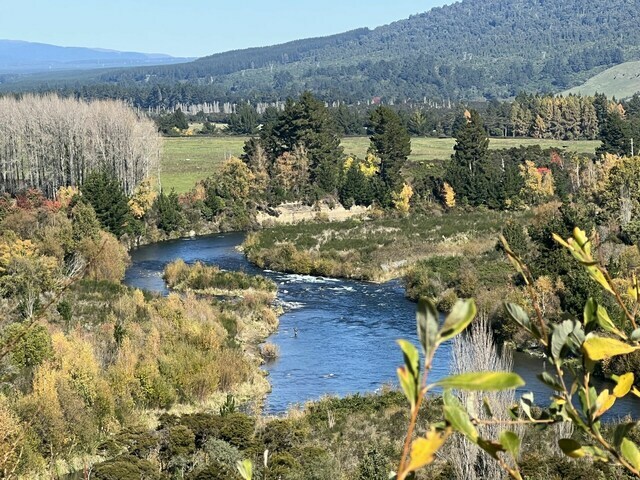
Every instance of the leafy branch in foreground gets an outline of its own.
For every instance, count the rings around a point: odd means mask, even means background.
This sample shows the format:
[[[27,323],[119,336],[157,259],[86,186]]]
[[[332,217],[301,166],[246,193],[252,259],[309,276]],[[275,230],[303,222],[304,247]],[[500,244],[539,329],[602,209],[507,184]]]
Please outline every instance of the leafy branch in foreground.
[[[401,387],[410,404],[411,418],[405,438],[398,471],[393,478],[400,480],[413,478],[416,471],[433,462],[437,453],[454,431],[462,434],[485,451],[515,478],[521,478],[517,468],[512,466],[519,453],[520,439],[512,432],[502,432],[499,439],[486,439],[481,437],[473,421],[452,390],[483,391],[496,391],[516,388],[524,385],[524,381],[515,373],[507,372],[472,372],[449,376],[429,385],[428,378],[435,353],[442,344],[460,334],[468,327],[477,313],[474,300],[461,300],[456,303],[450,313],[440,325],[438,310],[431,302],[423,299],[418,303],[417,318],[418,337],[424,358],[422,369],[419,350],[412,344],[404,340],[398,342],[403,353],[405,365],[397,370]],[[444,389],[444,403],[443,412],[445,421],[430,428],[425,435],[414,438],[420,407],[426,395],[436,387]],[[502,458],[501,451],[511,457],[512,461]]]
[[[554,234],[555,241],[565,247],[586,270],[590,277],[614,298],[623,313],[624,321],[617,325],[604,307],[591,298],[586,302],[582,319],[568,319],[559,324],[548,325],[542,317],[534,295],[532,301],[538,319],[533,322],[522,308],[513,304],[505,304],[506,313],[540,343],[553,366],[555,373],[542,372],[538,378],[554,391],[548,413],[541,419],[551,423],[565,421],[570,422],[584,434],[586,444],[567,438],[559,440],[559,447],[568,456],[574,458],[589,457],[596,461],[609,462],[623,467],[635,476],[640,478],[640,448],[627,437],[637,422],[622,423],[617,426],[612,439],[605,438],[602,427],[602,416],[613,407],[617,400],[632,394],[640,397],[640,391],[634,387],[634,375],[630,372],[612,378],[616,387],[597,390],[592,381],[593,373],[600,362],[616,356],[628,354],[640,349],[640,330],[637,326],[636,317],[639,303],[638,286],[635,276],[626,296],[634,308],[629,308],[607,270],[593,258],[590,240],[582,229],[574,228],[573,237],[565,240]],[[512,251],[503,237],[504,250],[529,287],[532,283],[528,267]],[[534,420],[531,414],[532,397],[522,397],[522,410],[530,420]]]
[[[565,240],[555,234],[554,239],[568,250],[583,266],[591,278],[613,297],[620,308],[622,321],[616,322],[604,307],[591,298],[586,303],[581,319],[569,318],[557,325],[545,320],[533,287],[534,280],[529,269],[511,249],[505,239],[501,238],[506,254],[523,278],[535,313],[534,319],[519,305],[508,303],[504,305],[507,315],[536,340],[553,366],[553,372],[543,371],[538,378],[553,390],[550,404],[541,415],[533,415],[534,398],[532,392],[521,396],[520,403],[509,411],[509,419],[505,420],[488,410],[486,418],[475,418],[474,412],[461,402],[455,391],[499,391],[522,387],[525,383],[517,374],[510,372],[482,371],[453,375],[430,384],[428,378],[436,351],[445,342],[464,332],[477,314],[474,300],[459,300],[442,323],[435,305],[425,299],[419,301],[417,312],[417,332],[422,354],[410,341],[398,340],[405,364],[397,370],[400,385],[410,405],[410,420],[404,440],[398,470],[390,478],[397,480],[414,479],[416,471],[432,463],[447,440],[455,433],[460,434],[488,454],[512,479],[523,480],[517,463],[522,443],[520,436],[508,428],[528,424],[542,429],[557,424],[570,424],[583,434],[578,438],[561,438],[558,442],[559,449],[569,458],[589,458],[593,461],[605,462],[626,469],[631,475],[640,478],[640,449],[629,437],[637,422],[618,423],[612,435],[603,430],[602,418],[618,400],[630,395],[640,396],[640,391],[634,385],[635,378],[632,372],[611,376],[615,386],[598,390],[593,384],[593,373],[601,361],[640,350],[640,330],[637,326],[637,314],[640,310],[640,289],[635,276],[624,295],[605,268],[593,258],[590,241],[585,232],[576,227],[572,238]],[[436,387],[443,390],[443,422],[431,425],[424,434],[416,435],[418,415],[425,396]],[[485,425],[503,426],[507,429],[492,435],[498,438],[486,438],[480,433]],[[251,463],[246,461],[238,468],[244,480],[251,480]]]

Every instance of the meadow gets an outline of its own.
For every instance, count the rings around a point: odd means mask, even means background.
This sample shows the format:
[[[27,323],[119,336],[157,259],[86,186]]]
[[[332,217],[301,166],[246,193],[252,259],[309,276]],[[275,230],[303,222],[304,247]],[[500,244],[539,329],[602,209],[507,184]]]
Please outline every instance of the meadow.
[[[196,182],[215,173],[219,165],[231,156],[241,156],[246,138],[239,136],[230,136],[226,137],[168,137],[163,140],[161,164],[162,168],[161,179],[163,188],[169,190],[173,188],[180,193],[190,190]],[[544,139],[516,138],[493,138],[490,143],[490,148],[495,149],[534,145],[540,145],[542,149],[554,147],[582,153],[593,154],[600,141],[565,141]],[[425,161],[446,160],[451,156],[455,142],[454,138],[433,138],[417,137],[412,139],[412,161]],[[369,146],[369,137],[348,137],[341,140],[345,153],[364,157]]]

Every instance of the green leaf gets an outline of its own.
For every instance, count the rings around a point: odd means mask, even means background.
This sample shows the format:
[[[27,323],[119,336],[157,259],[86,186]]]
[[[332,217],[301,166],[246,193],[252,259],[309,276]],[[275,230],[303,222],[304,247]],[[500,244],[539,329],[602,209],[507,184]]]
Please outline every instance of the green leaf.
[[[586,339],[583,345],[583,350],[585,354],[590,360],[595,361],[602,360],[616,356],[631,353],[639,349],[640,347],[632,346],[614,338],[600,337],[593,334],[589,334]]]
[[[514,321],[531,333],[535,336],[539,338],[539,332],[537,328],[533,325],[528,315],[519,305],[511,303],[505,303],[504,305],[507,315]]]
[[[472,442],[477,443],[478,437],[478,433],[475,427],[472,423],[466,411],[459,406],[454,404],[447,406],[446,401],[443,410],[445,419],[454,430],[460,432],[472,441]]]
[[[510,431],[504,431],[500,433],[500,442],[505,449],[512,457],[515,461],[518,458],[521,444],[521,439],[514,433]]]
[[[526,385],[520,376],[514,373],[506,372],[470,372],[447,377],[436,382],[437,385],[447,389],[454,389],[472,391],[495,391],[502,390],[513,389]]]
[[[625,459],[637,470],[640,470],[640,451],[634,442],[625,437],[622,440],[620,447],[620,451]]]
[[[589,298],[586,303],[584,308],[583,315],[583,322],[586,327],[591,323],[597,321],[596,311],[598,306],[596,301],[592,298]]]
[[[578,395],[580,401],[581,407],[583,411],[591,414],[596,411],[596,406],[598,395],[594,386],[590,386],[588,391],[583,387],[579,388]]]
[[[522,395],[520,399],[520,405],[522,410],[525,414],[529,420],[533,420],[531,409],[534,405],[534,395],[531,391],[527,393]]]
[[[411,343],[405,340],[398,340],[397,342],[401,349],[403,353],[404,359],[405,364],[413,376],[418,379],[420,370],[420,358],[419,353],[416,347]]]
[[[418,336],[422,347],[426,356],[429,356],[435,347],[437,339],[439,322],[438,321],[439,316],[436,307],[427,299],[421,298],[418,304],[416,316]]]
[[[561,363],[562,357],[561,353],[564,346],[566,345],[569,334],[574,330],[574,325],[572,320],[566,320],[559,325],[555,325],[551,340],[551,351],[552,357],[557,364]]]
[[[246,459],[243,461],[238,461],[236,465],[237,465],[237,469],[241,477],[245,480],[252,480],[253,465],[251,460]]]
[[[572,439],[562,439],[558,441],[558,445],[564,454],[572,458],[581,458],[586,456],[586,452],[578,442]]]
[[[626,335],[617,328],[609,316],[605,308],[598,304],[597,311],[597,319],[599,326],[603,329],[608,332],[613,333],[622,338],[626,338]]]
[[[415,408],[417,403],[418,397],[418,382],[412,374],[407,367],[402,367],[397,369],[397,373],[400,384],[403,391],[411,406],[412,412]]]
[[[476,306],[473,299],[466,300],[458,300],[455,304],[444,322],[439,334],[440,341],[445,341],[454,337],[466,329],[476,315]]]
[[[564,389],[563,388],[560,382],[548,372],[545,371],[538,375],[537,374],[538,379],[539,379],[544,383],[552,388],[557,391],[561,391]]]
[[[627,435],[637,424],[637,422],[629,422],[627,423],[622,423],[617,425],[614,432],[614,446],[619,449],[621,445],[623,440]]]

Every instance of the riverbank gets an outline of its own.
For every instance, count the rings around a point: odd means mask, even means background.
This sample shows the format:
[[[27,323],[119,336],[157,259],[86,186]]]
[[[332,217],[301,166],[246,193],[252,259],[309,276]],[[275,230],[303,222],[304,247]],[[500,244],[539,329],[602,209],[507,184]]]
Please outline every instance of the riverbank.
[[[382,282],[402,276],[410,266],[425,258],[451,256],[471,257],[486,253],[494,249],[501,226],[517,215],[498,212],[475,211],[467,212],[401,217],[386,216],[381,218],[350,220],[343,222],[305,222],[295,225],[282,225],[275,228],[267,228],[249,235],[243,245],[243,249],[249,260],[260,267],[294,273]]]
[[[266,366],[273,389],[268,398],[268,412],[280,414],[277,418],[266,416],[248,418],[235,414],[224,421],[210,410],[186,412],[182,417],[164,420],[155,431],[168,436],[172,428],[184,427],[195,433],[197,449],[187,458],[198,458],[203,455],[233,471],[237,459],[252,458],[262,474],[264,448],[269,450],[268,475],[294,479],[313,478],[346,480],[354,478],[383,479],[396,465],[408,417],[406,401],[399,391],[390,391],[383,386],[395,380],[395,369],[401,361],[395,339],[415,337],[415,305],[404,298],[402,288],[396,281],[382,285],[265,271],[252,267],[236,249],[245,235],[230,234],[161,243],[135,251],[127,282],[138,287],[165,288],[161,275],[167,263],[179,258],[190,264],[200,261],[219,266],[221,270],[263,275],[277,284],[280,303],[288,305],[275,335],[268,340],[281,347],[282,357]],[[551,429],[542,432],[532,428],[524,433],[521,464],[528,478],[562,479],[565,474],[578,478],[595,467],[591,462],[566,460],[556,447],[558,438],[572,436],[571,431]],[[516,356],[514,370],[526,380],[526,391],[533,391],[538,402],[547,399],[550,391],[535,378],[543,368],[541,360]],[[433,467],[422,473],[419,479],[442,480],[452,478],[458,451],[452,442]],[[449,373],[450,355],[447,345],[442,345],[429,378],[436,381]],[[438,421],[441,408],[438,398],[432,398],[422,413],[417,432],[424,432],[431,422]],[[636,407],[620,400],[615,407],[620,417]],[[604,478],[626,478],[605,466]],[[210,443],[197,443],[205,435],[209,435]],[[227,423],[232,421],[240,426],[231,430]],[[244,412],[244,405],[237,399],[236,407]],[[376,394],[349,395],[375,390]],[[321,398],[329,393],[342,398]],[[206,478],[217,478],[211,470]],[[292,402],[302,404],[291,409]],[[201,468],[191,462],[189,468]],[[232,473],[221,478],[234,478]]]

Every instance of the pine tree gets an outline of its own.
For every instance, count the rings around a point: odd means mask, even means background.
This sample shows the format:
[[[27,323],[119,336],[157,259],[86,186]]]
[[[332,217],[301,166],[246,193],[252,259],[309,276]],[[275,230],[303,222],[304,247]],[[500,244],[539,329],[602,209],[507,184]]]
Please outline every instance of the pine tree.
[[[381,159],[380,176],[389,192],[395,192],[402,188],[404,181],[401,174],[402,169],[405,165],[411,152],[411,142],[410,137],[399,115],[394,110],[382,105],[371,112],[368,127],[372,134],[370,138],[371,142],[370,151],[375,154]]]
[[[361,167],[361,164],[357,160],[352,162],[346,171],[344,179],[339,192],[340,202],[348,209],[352,204],[369,206],[373,201],[373,194],[371,182]]]
[[[93,208],[98,219],[103,227],[115,235],[120,236],[124,233],[128,222],[133,219],[129,209],[128,200],[121,185],[116,178],[105,171],[100,172],[93,172],[87,177],[80,189],[84,200],[88,202]]]
[[[489,140],[485,132],[481,118],[476,111],[465,112],[466,124],[459,131],[454,148],[454,154],[447,170],[446,177],[447,182],[457,191],[458,198],[463,199],[473,205],[478,205],[485,201],[484,195],[487,181],[492,181],[482,176],[483,165],[488,161],[488,152]]]
[[[625,131],[626,127],[624,120],[617,112],[613,111],[606,116],[605,121],[601,124],[600,133],[600,140],[602,140],[602,144],[595,153],[600,154],[608,153],[623,156],[630,155],[630,145]]]
[[[275,123],[264,128],[261,134],[261,141],[272,163],[286,152],[293,152],[296,148],[303,147],[307,153],[309,161],[311,183],[324,193],[334,193],[339,185],[340,169],[343,153],[335,122],[330,112],[323,102],[319,101],[310,92],[304,92],[297,101],[288,100],[284,110]]]
[[[154,209],[157,215],[157,223],[158,227],[166,232],[171,232],[180,229],[184,223],[184,218],[182,213],[182,209],[178,201],[178,196],[173,189],[168,196],[163,192],[157,197],[154,205]]]

